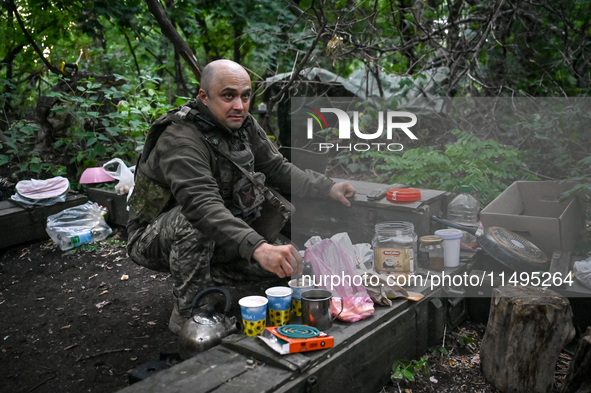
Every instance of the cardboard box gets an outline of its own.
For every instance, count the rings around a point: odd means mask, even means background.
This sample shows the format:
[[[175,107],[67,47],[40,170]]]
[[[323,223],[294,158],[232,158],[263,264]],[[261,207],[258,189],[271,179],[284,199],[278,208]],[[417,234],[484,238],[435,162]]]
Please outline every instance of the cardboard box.
[[[573,250],[584,228],[585,212],[579,200],[573,196],[564,201],[560,202],[560,195],[574,187],[573,183],[563,183],[552,181],[517,181],[510,186],[493,201],[481,211],[481,221],[485,228],[492,226],[498,226],[514,232],[532,242],[546,253],[548,258],[552,258],[552,253],[557,250],[569,251]]]

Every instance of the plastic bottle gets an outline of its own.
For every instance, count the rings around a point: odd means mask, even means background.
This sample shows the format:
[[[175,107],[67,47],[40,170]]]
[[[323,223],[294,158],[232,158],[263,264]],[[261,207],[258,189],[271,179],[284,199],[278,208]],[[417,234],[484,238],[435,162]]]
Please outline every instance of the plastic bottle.
[[[108,227],[98,226],[90,230],[86,231],[70,236],[65,236],[61,234],[57,235],[59,247],[63,250],[65,250],[73,248],[96,241],[104,240],[113,231]]]
[[[479,203],[473,196],[469,194],[471,187],[468,185],[460,185],[460,194],[455,197],[448,205],[447,210],[447,219],[455,223],[468,226],[478,227],[478,215],[480,208]],[[463,231],[462,243],[470,248],[476,246],[477,242],[475,236],[467,232]]]
[[[81,205],[66,209],[58,213],[47,218],[47,223],[46,230],[48,234],[55,243],[59,245],[62,250],[66,250],[96,241],[103,240],[112,233],[112,229],[107,225],[100,209],[99,205],[93,202],[88,202]]]

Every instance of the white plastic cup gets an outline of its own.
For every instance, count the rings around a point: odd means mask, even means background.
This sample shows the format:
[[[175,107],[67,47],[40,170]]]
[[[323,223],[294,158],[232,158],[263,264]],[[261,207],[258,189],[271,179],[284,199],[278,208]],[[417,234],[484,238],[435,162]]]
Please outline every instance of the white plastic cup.
[[[443,240],[444,256],[444,267],[455,267],[459,266],[461,241],[463,234],[461,230],[449,228],[450,229],[443,229],[435,231],[434,233],[436,236],[440,236]]]

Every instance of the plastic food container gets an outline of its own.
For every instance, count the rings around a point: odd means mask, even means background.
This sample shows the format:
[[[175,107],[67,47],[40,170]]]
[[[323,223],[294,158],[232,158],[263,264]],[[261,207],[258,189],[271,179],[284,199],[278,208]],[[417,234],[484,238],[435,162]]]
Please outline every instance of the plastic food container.
[[[440,236],[443,240],[444,256],[444,267],[457,267],[459,264],[461,239],[463,235],[462,231],[458,229],[453,229],[443,229],[435,231],[435,236]]]

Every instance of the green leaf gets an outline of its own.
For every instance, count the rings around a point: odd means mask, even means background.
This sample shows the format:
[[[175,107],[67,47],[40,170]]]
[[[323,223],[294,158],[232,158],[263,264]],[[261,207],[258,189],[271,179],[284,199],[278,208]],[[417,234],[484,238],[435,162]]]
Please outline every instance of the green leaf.
[[[105,146],[101,143],[99,142],[94,145],[94,149],[93,149],[96,155],[96,156],[101,157],[105,155],[106,154],[106,150]]]
[[[415,381],[415,378],[413,373],[405,369],[402,369],[401,371],[404,377],[410,381],[413,382]]]

